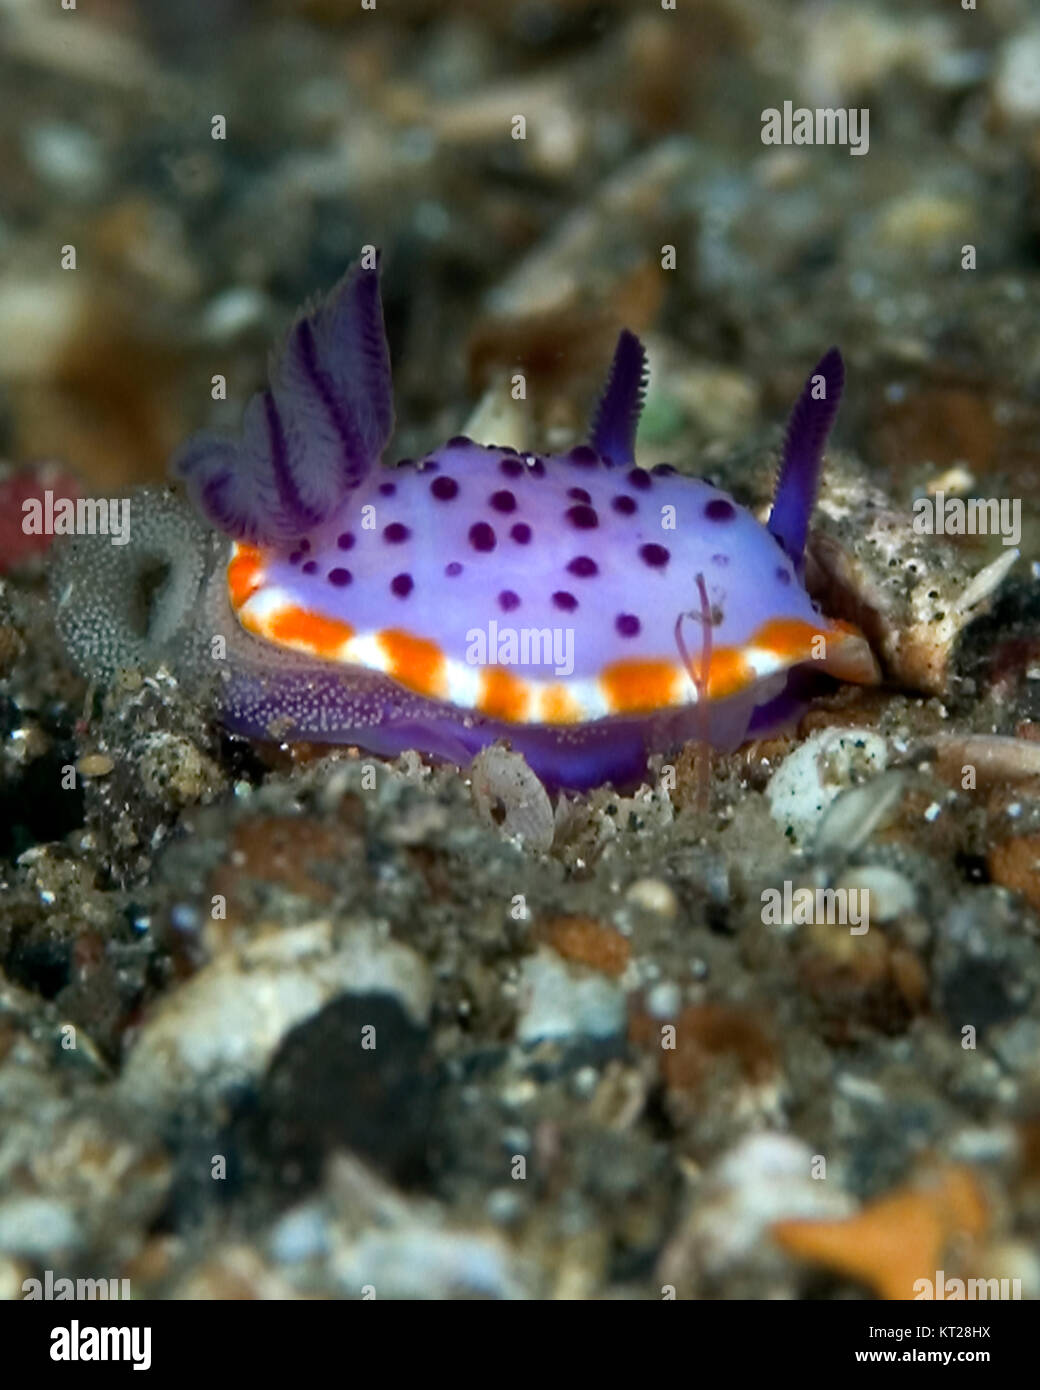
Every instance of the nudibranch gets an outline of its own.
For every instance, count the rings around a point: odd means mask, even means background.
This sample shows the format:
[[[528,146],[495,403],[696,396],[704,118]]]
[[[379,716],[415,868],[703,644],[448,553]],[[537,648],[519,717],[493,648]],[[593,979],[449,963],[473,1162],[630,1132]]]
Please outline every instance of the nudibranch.
[[[513,746],[549,786],[577,789],[639,778],[650,753],[697,739],[728,750],[792,715],[807,666],[848,681],[873,682],[879,673],[868,645],[855,629],[823,616],[803,585],[804,553],[826,442],[843,387],[842,357],[832,348],[813,370],[789,420],[772,511],[765,526],[723,491],[665,465],[637,467],[633,443],[647,383],[646,352],[633,333],[622,331],[587,443],[550,457],[455,437],[420,460],[385,468],[380,462],[394,426],[390,368],[380,297],[378,260],[356,264],[325,299],[301,312],[269,369],[269,385],[248,402],[240,439],[205,430],[188,440],[171,462],[194,507],[194,515],[169,491],[140,499],[127,548],[94,548],[92,566],[59,560],[55,585],[60,625],[72,652],[97,674],[166,654],[174,668],[210,666],[223,725],[251,738],[352,744],[381,756],[412,749],[462,765],[496,739]],[[153,584],[150,614],[134,621],[131,576],[116,576],[125,552]]]

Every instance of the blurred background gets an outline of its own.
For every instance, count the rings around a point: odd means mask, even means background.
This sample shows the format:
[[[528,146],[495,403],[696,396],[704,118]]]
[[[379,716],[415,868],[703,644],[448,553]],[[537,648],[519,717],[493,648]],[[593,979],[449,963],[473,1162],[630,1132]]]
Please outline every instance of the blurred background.
[[[1040,5],[1026,0],[715,0],[374,0],[76,0],[0,1],[0,573],[31,557],[0,597],[0,1299],[44,1268],[133,1278],[135,1297],[353,1297],[371,1281],[383,1297],[659,1297],[662,1283],[700,1297],[897,1297],[939,1269],[1022,1278],[1029,1299],[1040,1292],[1040,777]],[[223,737],[206,704],[162,668],[88,690],[59,647],[37,554],[51,539],[22,534],[20,497],[51,487],[116,495],[164,476],[170,451],[200,425],[235,425],[297,307],[333,284],[365,244],[379,245],[398,408],[392,460],[420,454],[465,429],[497,444],[561,449],[580,437],[622,324],[645,337],[653,375],[637,443],[640,461],[722,476],[742,500],[762,501],[781,424],[813,361],[837,342],[849,375],[827,476],[849,505],[819,526],[877,620],[895,689],[838,691],[809,710],[798,734],[715,760],[711,816],[700,810],[703,762],[692,746],[632,797],[608,787],[555,804],[514,770],[461,775],[407,755],[367,784],[353,750],[249,745]],[[1021,500],[1024,553],[992,613],[972,626],[967,579],[1004,550],[998,537],[961,537],[959,554],[910,532],[907,508],[929,488]],[[766,929],[760,885],[833,880],[847,868],[878,897],[870,936]],[[784,105],[869,108],[869,152],[762,144],[762,111]],[[770,1223],[811,1215],[840,1225],[838,1244],[814,1251]],[[939,1184],[916,1176],[934,1154],[956,1165]],[[379,1054],[348,1044],[378,1016]],[[530,1154],[532,1182],[513,1181],[514,1154]],[[681,1046],[662,1048],[661,1021],[675,1018]],[[833,1165],[826,1185],[806,1175],[820,1153]],[[212,1156],[228,1153],[228,1183],[213,1181]],[[538,833],[518,848],[519,810]],[[795,792],[807,821],[792,844]]]
[[[648,336],[655,376],[640,442],[650,461],[669,456],[693,472],[782,417],[810,362],[833,341],[847,354],[850,384],[838,435],[903,502],[943,470],[965,467],[986,493],[1024,498],[1027,553],[1035,554],[1040,472],[1040,14],[1031,0],[990,0],[973,12],[952,0],[681,0],[674,12],[654,0],[379,0],[375,10],[334,0],[94,0],[70,12],[38,0],[0,0],[0,458],[58,461],[99,491],[162,477],[171,448],[200,424],[234,424],[297,305],[334,282],[364,242],[384,248],[384,296],[395,371],[398,427],[394,458],[432,447],[458,430],[485,393],[520,368],[530,381],[517,445],[564,444],[580,429],[621,323]],[[870,152],[761,144],[762,109],[794,104],[870,107]],[[212,374],[227,376],[228,401],[211,401]],[[977,270],[960,268],[964,244],[977,247]],[[675,270],[661,270],[661,246],[675,246]],[[75,246],[76,270],[61,269],[62,247]],[[511,138],[514,116],[526,118],[526,139]],[[213,117],[225,117],[226,139],[212,139]]]

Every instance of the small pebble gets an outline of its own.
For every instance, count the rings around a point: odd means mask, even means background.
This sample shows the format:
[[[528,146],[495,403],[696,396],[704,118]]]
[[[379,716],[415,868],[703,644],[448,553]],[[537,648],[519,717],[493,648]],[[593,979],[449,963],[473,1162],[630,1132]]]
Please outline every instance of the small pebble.
[[[636,907],[669,920],[674,920],[678,911],[678,901],[671,887],[663,880],[652,878],[643,878],[632,883],[625,894],[627,900]]]
[[[106,776],[111,773],[115,765],[113,760],[109,755],[102,753],[90,753],[82,756],[76,764],[77,771],[84,777],[96,778]]]
[[[625,1018],[625,996],[619,988],[601,975],[583,975],[570,968],[553,952],[544,949],[524,961],[521,995],[525,1002],[517,1027],[517,1041],[527,1044],[549,1038],[612,1037],[623,1031]]]
[[[774,774],[767,789],[767,798],[773,819],[796,841],[804,842],[822,822],[828,809],[842,791],[884,769],[887,762],[887,747],[884,738],[866,728],[826,728],[815,733],[787,757]],[[864,789],[864,810],[874,799],[874,794]]]
[[[882,865],[864,865],[847,870],[836,882],[835,887],[842,889],[865,891],[868,895],[870,921],[880,923],[893,921],[903,914],[912,912],[916,905],[916,893],[912,884],[899,872]]]

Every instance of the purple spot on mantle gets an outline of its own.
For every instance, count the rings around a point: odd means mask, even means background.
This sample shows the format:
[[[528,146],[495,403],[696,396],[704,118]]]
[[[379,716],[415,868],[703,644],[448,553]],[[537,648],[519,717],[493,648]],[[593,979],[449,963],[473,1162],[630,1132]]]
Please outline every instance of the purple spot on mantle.
[[[728,566],[730,560],[729,556],[723,553],[716,553],[711,556],[712,562],[722,567]]]
[[[456,577],[462,573],[463,567],[460,562],[454,561],[446,565],[444,573],[448,577]]]
[[[302,572],[306,574],[313,574],[317,572],[318,566],[316,562],[312,560],[305,563],[302,567]]]
[[[514,591],[508,590],[502,590],[498,596],[498,602],[500,607],[503,611],[508,612],[515,610],[520,604],[520,598]]]
[[[646,470],[639,468],[633,468],[626,474],[626,480],[630,486],[638,490],[644,491],[649,489],[652,485],[652,480],[650,475]]]
[[[616,630],[622,637],[634,637],[638,635],[641,629],[640,620],[635,615],[624,613],[617,616],[615,623]]]
[[[397,490],[395,482],[385,482],[380,484],[378,490],[380,495],[387,497],[394,496]]]
[[[470,542],[475,550],[484,552],[492,551],[496,545],[496,536],[491,526],[485,522],[479,522],[471,526],[468,533]]]
[[[564,611],[574,611],[578,606],[578,601],[572,594],[566,591],[555,591],[552,596],[552,601],[554,606]]]
[[[568,509],[565,514],[566,518],[578,529],[595,529],[598,525],[598,515],[592,507],[579,504]]]
[[[598,566],[593,558],[586,556],[578,556],[571,560],[566,567],[568,572],[578,577],[592,577],[598,573]]]
[[[337,539],[337,547],[345,551],[352,549],[355,543],[355,536],[349,531],[340,534]]]
[[[520,459],[515,457],[508,457],[501,460],[499,467],[501,472],[508,477],[516,477],[522,475],[524,471],[524,465]]]
[[[431,496],[440,501],[448,501],[453,499],[458,495],[459,486],[455,479],[447,475],[443,475],[434,479],[430,487]]]
[[[613,498],[611,504],[612,508],[619,514],[628,516],[633,514],[637,511],[638,505],[635,499],[627,495],[618,495]]]
[[[574,487],[567,490],[567,496],[575,501],[587,504],[591,503],[591,497],[588,491],[582,488]]]
[[[720,522],[732,520],[736,514],[736,510],[733,504],[726,500],[719,498],[708,502],[704,508],[704,514],[709,520]]]
[[[327,577],[329,582],[338,587],[343,587],[351,583],[352,579],[352,575],[350,571],[344,568],[334,568],[329,572]]]
[[[649,543],[640,547],[639,554],[643,561],[652,568],[663,568],[667,565],[670,558],[670,553],[665,547],[655,543]]]
[[[402,573],[395,576],[392,580],[390,586],[392,593],[399,598],[405,598],[410,594],[414,586],[414,582],[412,576],[406,573]]]
[[[790,585],[791,581],[791,575],[789,571],[779,566],[775,572],[777,581],[784,586]]]
[[[510,535],[515,542],[522,545],[526,545],[531,541],[532,535],[531,527],[526,523],[521,522],[514,525],[510,531]]]
[[[396,544],[401,543],[407,540],[411,534],[409,528],[400,523],[396,522],[388,524],[384,529],[383,534],[384,540],[389,543]]]
[[[514,494],[506,488],[492,494],[489,499],[490,506],[495,510],[502,513],[512,513],[516,508],[516,499]]]
[[[579,445],[570,450],[568,457],[571,462],[580,466],[593,466],[599,463],[599,457],[595,450],[587,445]]]

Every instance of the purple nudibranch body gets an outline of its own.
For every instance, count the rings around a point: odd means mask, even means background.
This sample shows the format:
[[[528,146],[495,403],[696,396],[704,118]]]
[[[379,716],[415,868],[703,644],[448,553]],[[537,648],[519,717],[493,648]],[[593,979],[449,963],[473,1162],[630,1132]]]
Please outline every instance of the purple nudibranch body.
[[[550,786],[580,789],[642,776],[648,754],[699,738],[729,749],[796,709],[799,668],[807,663],[846,680],[875,681],[877,665],[858,631],[823,617],[802,584],[804,550],[827,439],[844,382],[840,354],[830,350],[812,373],[790,419],[771,518],[765,527],[721,490],[663,465],[648,471],[634,465],[634,439],[646,384],[646,355],[636,336],[623,331],[588,442],[558,456],[540,456],[455,438],[416,461],[385,469],[380,461],[393,427],[390,369],[379,294],[378,261],[356,264],[324,300],[298,317],[270,371],[270,385],[247,405],[240,439],[205,431],[191,438],[172,460],[197,515],[168,493],[150,497],[137,547],[170,567],[148,631],[96,639],[103,583],[85,584],[74,562],[58,568],[59,621],[75,655],[103,671],[160,650],[201,668],[219,652],[218,715],[230,730],[263,739],[348,743],[387,756],[410,748],[464,765],[480,748],[505,739]]]

